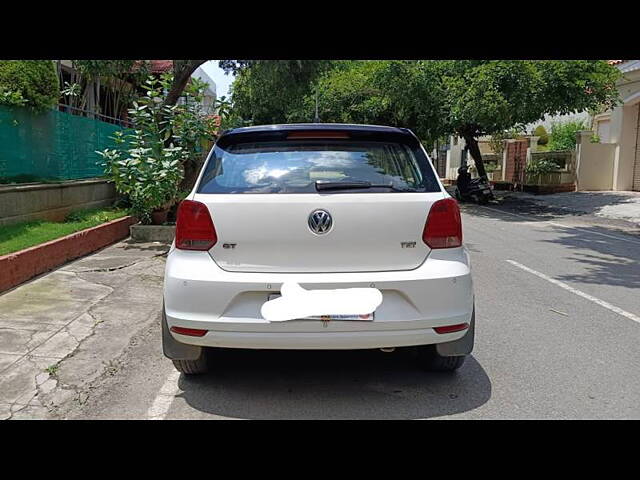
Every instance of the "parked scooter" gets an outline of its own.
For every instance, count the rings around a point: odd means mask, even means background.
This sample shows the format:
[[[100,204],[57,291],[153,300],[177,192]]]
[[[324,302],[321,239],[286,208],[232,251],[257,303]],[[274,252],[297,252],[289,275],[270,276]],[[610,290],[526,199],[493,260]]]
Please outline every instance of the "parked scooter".
[[[494,199],[495,198],[492,191],[492,186],[486,178],[472,178],[468,171],[468,166],[465,164],[458,169],[458,174],[455,191],[455,197],[460,201],[473,201],[479,204],[485,204]]]

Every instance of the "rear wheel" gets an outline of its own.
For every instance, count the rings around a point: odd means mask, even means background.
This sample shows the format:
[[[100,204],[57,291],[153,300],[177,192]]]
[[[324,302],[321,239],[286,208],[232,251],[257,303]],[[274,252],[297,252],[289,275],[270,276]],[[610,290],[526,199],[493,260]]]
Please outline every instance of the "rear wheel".
[[[464,363],[466,356],[442,356],[437,353],[434,345],[426,345],[417,347],[418,364],[424,369],[430,371],[451,372],[460,368]]]
[[[208,351],[206,348],[202,348],[201,354],[197,359],[193,360],[172,360],[175,368],[180,372],[187,375],[194,375],[206,373],[209,370]]]

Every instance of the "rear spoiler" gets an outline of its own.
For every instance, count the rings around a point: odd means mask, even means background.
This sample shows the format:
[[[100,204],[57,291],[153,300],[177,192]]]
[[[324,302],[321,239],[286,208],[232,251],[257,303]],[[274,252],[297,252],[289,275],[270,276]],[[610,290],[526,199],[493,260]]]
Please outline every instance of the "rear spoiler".
[[[238,143],[248,143],[270,141],[303,140],[326,139],[373,141],[385,141],[401,143],[415,147],[420,142],[410,129],[367,129],[361,128],[347,129],[343,128],[339,129],[295,128],[290,129],[284,128],[249,131],[242,129],[224,131],[216,143],[222,148],[227,145]]]

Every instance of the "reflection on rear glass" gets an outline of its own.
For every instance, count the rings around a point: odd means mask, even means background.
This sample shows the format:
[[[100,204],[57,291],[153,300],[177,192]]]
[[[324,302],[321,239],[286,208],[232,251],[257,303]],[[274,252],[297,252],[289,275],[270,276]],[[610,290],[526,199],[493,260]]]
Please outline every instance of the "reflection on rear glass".
[[[405,191],[438,191],[438,186],[431,171],[420,163],[426,163],[421,156],[418,160],[414,151],[407,145],[385,142],[361,142],[338,140],[321,140],[303,141],[288,141],[232,144],[224,149],[216,146],[208,163],[199,187],[198,193],[294,193],[315,192],[315,181],[348,182],[369,182],[376,185],[392,185],[394,189]]]

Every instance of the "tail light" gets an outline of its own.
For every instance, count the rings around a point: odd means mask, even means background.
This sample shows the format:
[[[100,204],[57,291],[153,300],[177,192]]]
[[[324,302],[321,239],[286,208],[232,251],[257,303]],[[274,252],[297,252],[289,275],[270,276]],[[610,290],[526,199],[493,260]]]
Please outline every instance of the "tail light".
[[[175,241],[176,248],[183,250],[197,250],[201,251],[208,250],[216,244],[217,240],[217,234],[207,206],[200,202],[183,200],[178,208]]]
[[[466,329],[470,327],[468,323],[463,323],[461,324],[451,325],[438,327],[434,327],[434,330],[439,334],[451,333],[461,331]]]
[[[462,244],[462,231],[460,211],[456,200],[452,198],[446,198],[433,203],[429,212],[423,231],[423,240],[430,248],[435,249],[460,247]]]

